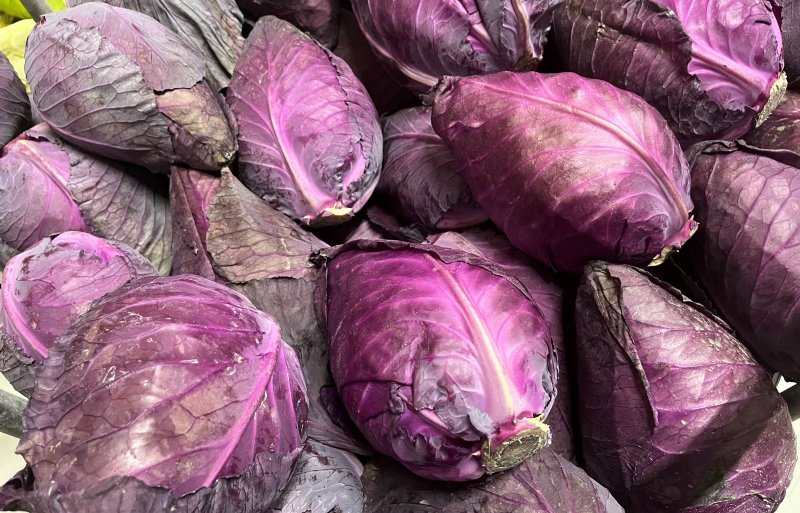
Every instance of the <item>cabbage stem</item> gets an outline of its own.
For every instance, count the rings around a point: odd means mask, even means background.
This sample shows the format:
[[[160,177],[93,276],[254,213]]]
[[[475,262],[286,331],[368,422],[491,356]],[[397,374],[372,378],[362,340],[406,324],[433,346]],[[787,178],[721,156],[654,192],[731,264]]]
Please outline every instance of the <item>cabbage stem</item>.
[[[0,390],[0,432],[4,433],[16,438],[21,437],[23,430],[22,414],[26,404],[26,400],[4,390]]]

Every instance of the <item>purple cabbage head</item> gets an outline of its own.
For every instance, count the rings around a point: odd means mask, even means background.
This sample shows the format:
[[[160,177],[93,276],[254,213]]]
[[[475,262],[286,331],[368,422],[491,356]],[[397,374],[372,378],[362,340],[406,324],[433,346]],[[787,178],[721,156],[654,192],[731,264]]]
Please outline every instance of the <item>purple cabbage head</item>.
[[[255,19],[265,16],[275,16],[290,22],[301,29],[309,33],[328,48],[333,48],[337,42],[339,15],[339,0],[235,0],[248,17]]]
[[[278,501],[274,503],[269,513],[364,513],[364,500],[361,478],[364,469],[362,464],[356,456],[345,451],[322,444],[313,440],[308,440],[295,466],[292,477]]]
[[[416,107],[400,111],[383,119],[384,155],[384,164],[376,192],[386,195],[405,220],[432,229],[455,229],[468,227],[485,222],[489,218],[475,202],[469,189],[460,174],[455,159],[447,146],[434,131],[431,125],[431,109],[427,107]]]
[[[166,186],[161,177],[151,174],[145,169],[95,156],[67,143],[55,135],[47,125],[42,124],[28,130],[3,148],[0,160],[0,241],[18,250],[28,249],[45,237],[65,231],[86,231],[103,238],[123,242],[148,258],[163,274],[168,273],[171,265],[172,226]]]
[[[243,16],[234,0],[67,0],[68,5],[72,7],[92,1],[100,1],[107,4],[140,12],[153,18],[179,35],[184,43],[191,46],[205,58],[207,76],[218,89],[227,86],[235,64],[244,47],[244,38],[242,34]]]
[[[565,327],[575,324],[572,319],[566,319],[565,297],[565,282],[550,270],[536,264],[511,245],[503,235],[493,230],[477,228],[460,232],[446,232],[429,237],[429,242],[435,245],[471,253],[483,258],[496,265],[515,278],[525,287],[548,323],[558,364],[557,393],[553,407],[547,419],[552,435],[551,448],[561,456],[573,462],[577,461],[573,422],[578,422],[573,413],[570,365],[574,348],[573,332]]]
[[[305,386],[294,351],[282,341],[278,324],[238,293],[200,277],[182,276],[138,281],[102,298],[54,345],[38,373],[36,387],[24,415],[25,431],[18,448],[28,464],[28,471],[5,486],[6,507],[51,513],[56,511],[137,512],[259,513],[278,496],[290,477],[293,464],[303,449],[306,421]]]
[[[796,462],[796,444],[787,405],[774,386],[770,377],[726,327],[674,289],[666,288],[644,271],[627,266],[593,262],[586,265],[577,300],[579,406],[586,468],[591,476],[607,487],[627,510],[667,513],[773,512],[784,497]]]
[[[518,465],[526,457],[549,443],[549,429],[544,422],[553,404],[557,365],[546,321],[525,290],[498,267],[475,255],[430,245],[388,241],[358,240],[327,252],[318,295],[318,315],[328,334],[331,370],[343,403],[356,425],[376,450],[393,457],[413,472],[425,478],[449,481],[471,480]]]
[[[677,141],[660,115],[639,97],[598,80],[590,80],[571,73],[551,74],[501,72],[493,75],[444,79],[434,97],[433,127],[451,149],[477,202],[514,245],[541,263],[564,272],[579,273],[585,261],[598,258],[640,265],[660,263],[672,249],[682,246],[696,226],[690,215],[692,205],[689,195],[689,167]]]
[[[157,272],[151,263],[127,245],[102,239],[84,232],[65,232],[51,239],[46,237],[36,245],[12,258],[3,271],[1,292],[3,328],[25,354],[40,363],[47,357],[49,349],[79,316],[89,310],[92,302],[139,278],[156,276]]]
[[[92,2],[47,15],[34,29],[27,40],[25,68],[37,113],[54,131],[72,144],[105,157],[142,165],[154,170],[167,171],[170,165],[179,163],[205,170],[218,170],[232,159],[236,150],[236,142],[219,99],[206,82],[205,64],[200,54],[182,41],[181,37],[145,14],[96,2]]]
[[[529,458],[517,467],[476,482],[456,487],[443,483],[436,483],[417,478],[390,461],[377,460],[366,466],[363,479],[366,502],[365,513],[590,513],[623,513],[623,509],[606,489],[588,476],[585,471],[562,458],[548,447]]]
[[[31,112],[29,100],[25,87],[17,75],[13,67],[5,55],[0,51],[0,111],[3,115],[0,119],[0,147],[5,145],[20,133],[31,125]]]
[[[786,79],[782,72],[782,49],[780,25],[766,0],[646,0],[633,2],[625,0],[567,0],[553,10],[553,37],[566,69],[588,77],[602,79],[641,96],[659,110],[683,143],[713,138],[735,138],[743,135],[755,124],[762,123],[780,99],[786,87]]]
[[[698,234],[698,245],[692,249],[695,273],[720,311],[754,352],[768,367],[780,372],[793,381],[800,379],[800,314],[795,306],[800,299],[800,191],[800,169],[731,143],[713,143],[692,148],[694,153],[692,192],[701,228]]]
[[[287,22],[271,16],[260,19],[249,36],[244,52],[237,65],[227,93],[227,101],[238,123],[240,152],[238,162],[238,175],[246,186],[283,213],[307,225],[335,224],[347,220],[366,203],[377,184],[382,158],[382,136],[376,110],[366,91],[346,63]]]
[[[412,90],[422,93],[435,86],[441,77],[486,74],[502,71],[534,69],[542,59],[545,37],[549,23],[542,13],[562,0],[352,0],[351,5],[361,28],[377,56]]]

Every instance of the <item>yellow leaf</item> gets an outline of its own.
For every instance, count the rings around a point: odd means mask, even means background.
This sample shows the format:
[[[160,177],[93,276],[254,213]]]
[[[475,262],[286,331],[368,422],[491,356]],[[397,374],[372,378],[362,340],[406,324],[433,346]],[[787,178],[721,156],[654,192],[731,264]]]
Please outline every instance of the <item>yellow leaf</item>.
[[[4,13],[0,12],[0,28],[2,28],[7,26],[13,23],[16,20],[12,17]]]
[[[5,54],[11,63],[19,77],[28,89],[27,81],[25,77],[24,64],[25,47],[28,36],[36,24],[32,19],[23,19],[0,29],[0,51]]]

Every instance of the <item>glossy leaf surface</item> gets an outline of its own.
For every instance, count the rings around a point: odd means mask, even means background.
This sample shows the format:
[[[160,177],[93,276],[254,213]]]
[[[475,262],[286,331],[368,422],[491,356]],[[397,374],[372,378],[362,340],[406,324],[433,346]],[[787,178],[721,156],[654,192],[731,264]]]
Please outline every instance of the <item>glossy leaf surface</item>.
[[[519,283],[510,281],[501,270],[480,257],[445,248],[388,241],[357,240],[326,253],[326,268],[321,278],[317,312],[328,332],[331,370],[345,407],[353,420],[375,449],[397,459],[413,472],[430,479],[457,481],[468,480],[518,464],[523,458],[549,442],[549,430],[542,424],[553,404],[556,370],[550,335],[545,319]],[[515,446],[514,455],[505,452]]]
[[[765,371],[723,325],[676,290],[666,288],[642,270],[627,266],[595,262],[587,264],[577,299],[579,406],[587,472],[610,490],[629,511],[715,513],[726,511],[773,512],[783,498],[796,462],[795,439],[787,406]]]
[[[661,116],[638,97],[597,80],[586,79],[571,73],[546,75],[533,73],[500,73],[483,77],[445,78],[434,98],[433,127],[450,147],[477,202],[514,245],[544,265],[566,272],[579,273],[585,261],[600,258],[643,265],[659,262],[674,247],[681,247],[693,230],[689,192],[689,168],[678,143]]]
[[[157,278],[120,289],[94,305],[53,348],[37,377],[37,385],[25,414],[25,433],[19,447],[35,480],[21,499],[48,511],[81,506],[105,512],[115,503],[120,511],[228,511],[259,512],[276,497],[289,478],[293,463],[302,450],[306,419],[305,388],[295,354],[281,339],[277,324],[236,292],[198,277]],[[6,486],[6,494],[15,488],[14,481]]]

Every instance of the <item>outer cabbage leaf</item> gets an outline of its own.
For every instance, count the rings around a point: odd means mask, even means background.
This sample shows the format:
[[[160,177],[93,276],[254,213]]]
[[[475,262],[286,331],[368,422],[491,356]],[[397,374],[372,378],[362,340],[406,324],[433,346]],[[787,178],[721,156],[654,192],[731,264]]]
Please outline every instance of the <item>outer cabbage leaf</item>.
[[[51,239],[47,238],[11,259],[3,272],[1,289],[3,328],[25,354],[40,362],[45,359],[56,338],[66,333],[70,325],[91,306],[92,302],[138,278],[156,276],[157,272],[149,261],[125,244],[110,242],[83,232],[65,232]]]
[[[367,496],[366,513],[623,513],[623,510],[607,490],[590,478],[583,470],[562,458],[549,449],[543,449],[517,467],[473,484],[456,486],[420,480],[389,461],[381,460],[371,463],[365,468],[364,487]]]
[[[786,84],[781,74],[781,43],[777,20],[763,0],[646,0],[635,2],[624,0],[568,0],[553,10],[553,36],[566,69],[588,77],[602,79],[641,96],[658,109],[682,142],[687,143],[716,137],[733,138],[744,135],[754,124],[759,113],[758,123],[763,121],[783,94]]]
[[[399,213],[409,222],[418,223],[430,229],[455,229],[468,227],[485,222],[489,218],[476,204],[468,187],[459,173],[455,159],[447,146],[434,131],[431,125],[431,109],[427,107],[418,107],[401,111],[383,119],[384,153],[384,164],[376,191],[388,196]]]
[[[393,214],[377,205],[371,205],[366,211],[366,217],[374,228],[384,236],[378,238],[400,240],[417,243],[424,242],[430,231],[415,224],[407,225],[398,220]]]
[[[6,146],[0,159],[0,240],[17,249],[27,249],[44,237],[64,231],[88,231],[100,237],[125,243],[144,255],[163,273],[167,273],[171,265],[172,224],[165,184],[162,179],[140,168],[99,157],[72,146],[59,138],[45,125],[37,125]]]
[[[389,2],[382,0],[352,0],[351,5],[361,28],[376,54],[412,90],[423,93],[436,84],[441,77],[451,75],[458,76],[492,73],[505,70],[531,70],[541,61],[548,21],[541,15],[551,6],[562,0],[397,0]]]
[[[204,79],[205,69],[201,57],[176,34],[145,14],[92,1],[48,16],[31,32],[26,49],[26,73],[37,112],[60,136],[77,146],[109,158],[135,163],[153,169],[166,171],[171,164],[178,162],[207,170],[218,170],[232,158],[235,152],[235,140],[230,130],[225,113]]]
[[[328,369],[328,349],[316,320],[313,301],[313,293],[318,271],[308,259],[313,253],[328,246],[270,207],[246,188],[227,170],[222,170],[222,178],[183,168],[173,168],[171,176],[171,199],[176,237],[173,274],[195,274],[227,284],[247,296],[258,308],[274,317],[281,327],[283,337],[298,353],[309,390],[309,436],[317,441],[348,450],[364,453],[364,448],[330,421],[320,396],[321,389],[332,383]]]
[[[355,455],[309,440],[297,462],[291,479],[279,500],[273,506],[273,513],[363,513],[364,499],[361,480],[363,466]]]
[[[382,161],[382,138],[376,110],[364,87],[355,77],[347,64],[287,22],[269,16],[260,19],[249,36],[245,50],[237,65],[227,93],[227,100],[238,123],[240,152],[238,172],[243,183],[275,208],[304,224],[334,224],[348,219],[366,203],[377,183]]]
[[[586,79],[570,73],[548,75],[506,72],[482,77],[445,78],[434,96],[433,127],[450,147],[477,202],[514,245],[543,264],[562,271],[577,273],[588,259],[599,258],[635,264],[659,264],[671,249],[682,246],[696,226],[689,214],[692,206],[689,196],[689,168],[677,142],[660,115],[637,96],[597,80]]]
[[[245,41],[241,34],[242,30],[243,16],[234,0],[98,0],[107,4],[140,12],[153,18],[182,37],[183,41],[204,55],[208,76],[219,88],[227,86],[235,64],[243,50]],[[71,7],[87,3],[91,0],[67,0]]]
[[[465,481],[512,467],[549,442],[549,430],[543,422],[551,409],[555,393],[556,363],[547,323],[522,286],[486,260],[463,252],[429,245],[387,241],[358,240],[324,253],[324,271],[319,281],[318,317],[328,333],[331,371],[348,414],[376,450],[393,457],[419,476],[438,480]]]
[[[385,239],[386,237],[366,218],[359,222],[356,226],[346,237],[345,242],[364,239],[371,240]]]
[[[800,299],[800,234],[800,173],[798,169],[741,148],[732,143],[717,143],[694,148],[693,183],[692,191],[702,229],[699,234],[700,245],[693,249],[696,276],[700,280],[719,309],[757,356],[769,366],[792,380],[800,379],[800,345],[796,342],[800,329],[800,314],[795,306]]]
[[[561,456],[573,462],[577,461],[574,429],[573,424],[577,421],[573,413],[571,382],[570,364],[573,360],[574,342],[570,327],[575,323],[566,317],[564,280],[559,278],[550,270],[537,265],[512,246],[502,234],[488,229],[471,229],[460,233],[450,232],[434,235],[429,238],[430,243],[474,254],[481,257],[498,266],[522,283],[546,319],[549,327],[558,364],[558,379],[556,385],[557,392],[553,408],[548,417],[548,422],[552,435],[551,448]]]
[[[771,150],[767,152],[774,158],[800,169],[800,93],[788,91],[783,100],[776,108],[764,124],[748,133],[745,138],[747,143],[760,149]]]
[[[20,80],[11,64],[4,54],[0,53],[0,147],[5,145],[20,133],[31,125],[31,114],[29,100],[24,85]]]
[[[595,262],[587,264],[577,301],[579,403],[585,461],[588,473],[607,487],[629,511],[707,513],[724,511],[773,512],[785,494],[796,460],[795,439],[787,406],[765,371],[731,333],[697,305],[692,304],[675,289],[667,289],[645,272],[632,267]]]
[[[688,71],[699,79],[702,86],[713,99],[730,108],[752,108],[758,111],[768,102],[774,83],[780,78],[782,67],[781,59],[783,48],[780,26],[768,2],[763,0],[657,0],[661,4],[670,8],[682,23],[691,40],[691,59],[688,64]]]
[[[342,9],[341,14],[338,41],[333,52],[348,64],[357,78],[363,83],[374,103],[379,113],[390,113],[419,103],[418,99],[395,80],[381,63],[371,48],[366,38],[362,32],[352,12]]]
[[[0,372],[8,381],[16,391],[26,397],[30,397],[33,391],[35,380],[35,373],[36,363],[34,359],[24,354],[15,343],[13,339],[7,334],[2,326],[0,326]]]
[[[33,506],[35,511],[140,511],[259,512],[277,496],[290,477],[292,465],[302,450],[306,419],[305,389],[295,353],[281,340],[278,325],[236,292],[198,277],[184,276],[141,281],[112,293],[93,306],[53,348],[37,376],[37,384],[25,415],[25,431],[18,449],[28,463],[33,483],[12,482],[4,488],[7,496],[17,494],[16,505]]]
[[[276,16],[290,22],[301,29],[308,32],[323,44],[329,48],[335,47],[337,43],[338,18],[340,9],[338,0],[236,0],[244,13],[253,18],[258,18],[269,15]]]
[[[800,89],[800,3],[796,0],[784,0],[781,12],[782,22],[781,26],[783,39],[785,67],[789,82],[789,87],[795,89]]]

